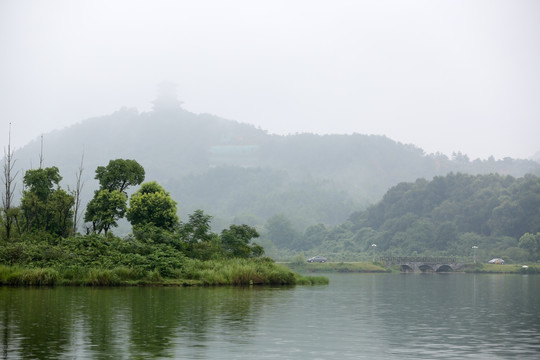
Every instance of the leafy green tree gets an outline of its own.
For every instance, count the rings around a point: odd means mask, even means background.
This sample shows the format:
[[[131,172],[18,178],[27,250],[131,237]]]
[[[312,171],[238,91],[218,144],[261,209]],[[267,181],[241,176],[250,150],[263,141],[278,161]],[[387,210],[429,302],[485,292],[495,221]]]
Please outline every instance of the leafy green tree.
[[[53,166],[48,168],[41,168],[33,170],[27,170],[22,181],[27,189],[26,191],[36,195],[39,201],[45,202],[50,194],[54,191],[54,187],[58,185],[62,178],[59,173],[58,168]]]
[[[73,206],[75,202],[75,198],[64,190],[58,189],[53,192],[49,197],[46,210],[48,215],[47,228],[48,232],[64,237],[69,236],[72,230],[73,216]]]
[[[117,159],[115,160],[111,160],[107,166],[99,166],[96,170],[96,174],[95,178],[99,181],[101,190],[107,190],[110,192],[117,190],[123,193],[130,186],[141,184],[144,180],[145,176],[145,170],[136,160]]]
[[[43,214],[45,206],[39,199],[35,193],[29,191],[25,191],[21,200],[21,209],[24,217],[26,228],[26,232],[30,233],[32,228],[41,228],[42,217],[41,214]]]
[[[264,249],[259,245],[255,243],[250,245],[252,239],[259,237],[259,234],[255,228],[244,224],[242,225],[230,225],[229,229],[224,229],[221,233],[221,243],[224,250],[225,254],[231,257],[238,257],[242,258],[255,257],[261,257],[264,253]]]
[[[186,243],[193,244],[200,242],[210,241],[212,235],[210,231],[211,229],[210,221],[211,223],[212,216],[206,214],[200,209],[194,211],[194,213],[189,215],[189,219],[187,223],[182,223],[180,227],[180,231],[182,238]]]
[[[118,226],[117,221],[125,215],[126,211],[126,195],[118,190],[108,191],[110,190],[101,190],[95,192],[94,198],[88,203],[84,219],[85,222],[90,222],[92,225],[92,231],[99,234],[103,231],[105,236],[110,229],[110,228]]]
[[[126,215],[127,205],[127,195],[125,192],[128,187],[133,185],[137,185],[144,181],[145,172],[143,167],[134,160],[118,159],[111,160],[107,166],[97,166],[95,178],[100,182],[100,189],[95,191],[93,199],[88,203],[84,219],[84,222],[92,222],[92,231],[99,234],[103,231],[106,235],[111,227],[118,226],[117,221]]]
[[[72,222],[72,207],[74,203],[74,197],[58,187],[62,178],[57,167],[50,167],[26,171],[23,180],[25,187],[21,201],[21,208],[26,224],[26,228],[27,232],[38,231],[44,231],[57,236],[68,236],[71,230]]]
[[[205,260],[220,256],[222,252],[220,237],[215,233],[211,232],[211,226],[210,224],[212,216],[206,214],[200,209],[191,214],[190,213],[188,222],[180,223],[179,230],[180,236],[184,245],[186,255],[190,257]]]
[[[173,230],[179,221],[177,210],[176,203],[164,189],[156,182],[149,182],[142,184],[140,189],[131,196],[130,201],[130,205],[127,211],[127,218],[133,226],[148,224],[168,230]]]

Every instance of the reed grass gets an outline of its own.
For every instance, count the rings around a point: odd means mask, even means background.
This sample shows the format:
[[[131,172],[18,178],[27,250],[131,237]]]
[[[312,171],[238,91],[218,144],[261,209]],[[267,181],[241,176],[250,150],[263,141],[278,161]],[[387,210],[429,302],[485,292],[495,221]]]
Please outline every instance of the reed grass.
[[[93,268],[89,269],[85,283],[91,286],[116,286],[120,285],[120,280],[118,276],[111,270],[107,269],[98,269]]]
[[[16,266],[0,266],[0,285],[21,286],[52,286],[58,283],[60,277],[57,270],[49,268],[23,268]]]
[[[215,261],[205,261],[191,260],[187,262],[183,269],[183,278],[194,280],[198,280],[207,285],[273,285],[280,284],[287,285],[292,285],[296,283],[296,279],[294,274],[291,270],[267,260],[253,259],[242,259],[237,258]]]
[[[329,284],[329,280],[327,277],[321,276],[304,276],[296,274],[296,284],[299,285],[325,285]]]

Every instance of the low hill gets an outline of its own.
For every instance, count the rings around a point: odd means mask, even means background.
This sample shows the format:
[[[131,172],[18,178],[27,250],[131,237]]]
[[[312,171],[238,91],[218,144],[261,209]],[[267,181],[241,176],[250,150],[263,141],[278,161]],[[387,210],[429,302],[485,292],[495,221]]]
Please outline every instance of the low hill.
[[[472,252],[472,246],[477,246],[484,259],[488,257],[504,257],[508,260],[535,260],[540,258],[540,187],[540,177],[529,175],[519,178],[494,174],[486,175],[451,174],[439,176],[430,181],[424,179],[401,183],[389,189],[381,201],[365,210],[353,213],[348,221],[339,226],[331,228],[312,228],[303,235],[303,240],[288,245],[291,249],[297,244],[303,245],[303,250],[327,254],[350,253],[369,253],[376,251],[381,254],[407,256],[440,254],[454,256],[469,256]],[[536,239],[522,240],[526,233],[536,234]],[[308,241],[316,238],[318,242]],[[371,248],[374,243],[377,249]]]

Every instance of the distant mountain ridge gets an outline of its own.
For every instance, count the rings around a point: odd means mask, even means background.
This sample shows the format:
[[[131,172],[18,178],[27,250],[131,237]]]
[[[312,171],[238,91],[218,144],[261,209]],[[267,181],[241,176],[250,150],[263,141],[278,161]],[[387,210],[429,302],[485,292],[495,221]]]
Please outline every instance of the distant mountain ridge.
[[[243,220],[254,225],[262,225],[268,217],[278,213],[288,216],[302,227],[316,223],[337,224],[345,220],[351,213],[379,200],[389,188],[401,182],[424,178],[428,179],[451,172],[478,174],[495,173],[519,177],[528,173],[540,175],[540,164],[534,161],[507,158],[503,160],[469,160],[466,155],[459,153],[450,158],[440,154],[425,155],[422,150],[412,145],[401,144],[383,136],[354,134],[350,135],[328,135],[300,134],[283,136],[270,134],[253,126],[206,114],[195,114],[178,107],[158,108],[151,112],[141,113],[134,109],[124,108],[110,115],[88,119],[64,129],[44,135],[44,166],[57,166],[64,179],[62,183],[65,188],[75,183],[75,175],[84,152],[85,193],[88,199],[98,184],[93,180],[95,168],[118,158],[135,159],[146,169],[146,181],[155,180],[162,184],[178,203],[182,217],[198,208],[215,217],[218,225]],[[24,170],[38,167],[41,142],[37,139],[15,152],[18,167]]]

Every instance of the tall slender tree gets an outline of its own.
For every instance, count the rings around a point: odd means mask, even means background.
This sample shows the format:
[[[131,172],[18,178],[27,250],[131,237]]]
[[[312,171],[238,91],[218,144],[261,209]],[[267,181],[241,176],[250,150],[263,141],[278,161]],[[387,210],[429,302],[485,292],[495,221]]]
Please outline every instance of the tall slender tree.
[[[75,188],[72,193],[74,197],[73,221],[72,235],[76,234],[77,230],[78,222],[79,218],[78,216],[80,208],[81,200],[81,196],[82,190],[84,186],[84,181],[82,181],[82,176],[84,168],[83,169],[84,155],[84,148],[83,150],[80,165],[76,174],[76,184]]]
[[[6,232],[6,237],[9,241],[11,236],[11,230],[13,221],[12,212],[11,214],[13,195],[14,195],[15,187],[14,181],[18,173],[18,171],[13,174],[13,169],[15,164],[15,160],[13,158],[13,153],[11,149],[11,123],[9,123],[8,140],[7,152],[4,148],[4,167],[3,171],[4,195],[2,198],[2,203],[4,219],[4,223]]]

